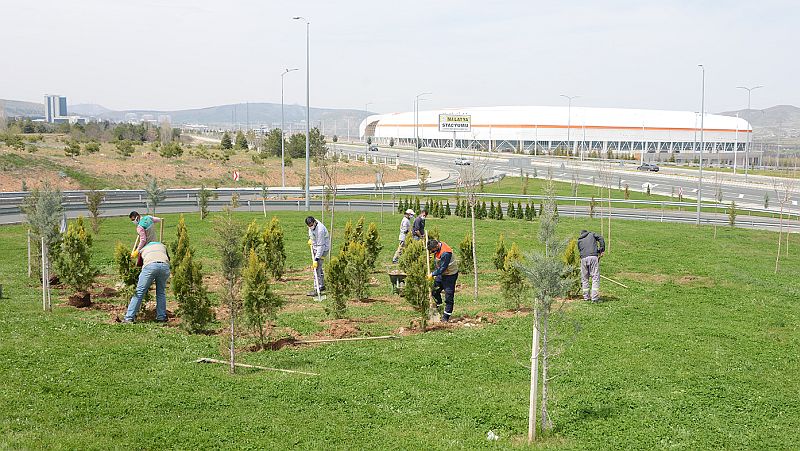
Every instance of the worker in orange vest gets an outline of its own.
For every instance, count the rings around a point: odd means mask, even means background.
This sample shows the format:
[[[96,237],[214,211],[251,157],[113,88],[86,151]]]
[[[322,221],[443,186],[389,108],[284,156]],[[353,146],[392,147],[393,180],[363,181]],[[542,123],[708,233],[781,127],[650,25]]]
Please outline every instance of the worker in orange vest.
[[[453,252],[451,247],[445,243],[430,238],[427,243],[427,248],[430,253],[434,255],[435,263],[435,268],[432,272],[428,274],[428,279],[434,281],[431,294],[435,301],[437,309],[441,309],[442,301],[441,291],[445,291],[444,308],[442,316],[442,322],[448,322],[453,312],[455,287],[458,276],[458,264],[457,259]]]

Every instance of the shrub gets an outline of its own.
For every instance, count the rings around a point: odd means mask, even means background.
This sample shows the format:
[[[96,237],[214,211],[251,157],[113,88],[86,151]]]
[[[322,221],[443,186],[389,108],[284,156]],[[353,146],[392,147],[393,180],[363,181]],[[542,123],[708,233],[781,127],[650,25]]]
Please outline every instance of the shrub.
[[[459,270],[463,272],[466,275],[472,275],[474,268],[472,248],[472,239],[470,234],[467,234],[459,245]]]
[[[376,268],[376,264],[378,256],[383,247],[381,243],[377,226],[374,222],[371,222],[368,227],[364,243],[366,250],[366,260],[368,268],[373,272]]]
[[[519,267],[522,260],[522,256],[516,243],[512,243],[510,250],[505,256],[500,277],[501,292],[508,303],[510,308],[519,309],[523,301],[526,297],[526,291],[527,287],[525,277]]]
[[[70,140],[67,144],[64,150],[66,156],[79,156],[80,154],[80,145],[78,142],[74,140]]]
[[[134,295],[136,286],[142,268],[137,267],[134,260],[130,257],[130,249],[126,248],[121,242],[117,242],[114,252],[114,261],[120,281],[124,286],[122,293],[125,298],[129,298]]]
[[[573,282],[568,291],[569,296],[578,296],[581,292],[580,267],[580,256],[577,244],[577,239],[572,238],[567,245],[562,256],[562,260],[570,269],[568,276],[573,278]]]
[[[182,326],[191,333],[195,333],[203,331],[213,318],[213,314],[210,308],[210,301],[206,290],[203,284],[202,264],[193,261],[193,253],[192,249],[187,249],[181,260],[173,259],[177,264],[173,266],[171,285],[178,304],[178,314],[182,320]]]
[[[495,218],[498,220],[502,220],[504,219],[504,215],[502,207],[502,202],[500,201],[498,201],[497,210],[496,208]]]
[[[504,238],[503,234],[500,234],[497,241],[496,246],[495,255],[493,261],[494,265],[497,270],[502,270],[504,266],[507,253],[505,246]]]
[[[507,214],[509,218],[516,218],[516,213],[515,208],[513,202],[509,202],[509,205],[507,210]]]
[[[351,285],[351,292],[357,300],[367,299],[369,295],[368,287],[369,277],[369,269],[366,246],[362,243],[357,241],[350,241],[346,251],[343,255],[347,266],[346,273]]]
[[[284,235],[279,221],[277,217],[273,217],[270,222],[269,226],[262,234],[263,252],[264,260],[271,275],[275,280],[280,280],[285,271],[286,254],[284,244]]]
[[[167,158],[180,157],[183,153],[183,149],[180,143],[174,141],[160,146],[159,153],[162,157]]]
[[[70,223],[63,237],[60,255],[54,262],[61,281],[72,288],[77,292],[86,292],[92,285],[99,271],[91,264],[91,256],[92,236],[85,230],[83,217],[79,216],[76,221]]]
[[[243,304],[247,325],[258,334],[262,349],[266,343],[269,333],[265,333],[265,327],[269,327],[271,322],[276,319],[277,313],[284,303],[283,299],[272,291],[269,282],[269,271],[265,263],[252,248],[249,252],[248,264],[244,272]]]
[[[254,218],[249,224],[245,232],[243,239],[243,251],[248,257],[252,249],[257,252],[260,252],[262,244],[262,234],[256,221]]]
[[[126,140],[121,140],[114,143],[119,153],[124,157],[128,157],[132,155],[134,150],[133,142]]]
[[[429,313],[430,302],[429,301],[430,283],[427,279],[427,265],[426,261],[427,255],[427,250],[425,244],[420,240],[409,243],[400,259],[400,267],[406,275],[404,282],[403,293],[403,297],[414,309],[420,316],[421,328],[425,330]]]
[[[99,143],[95,141],[91,141],[91,142],[85,144],[84,147],[85,152],[91,154],[98,152],[99,152],[100,148],[100,144]]]
[[[332,316],[337,319],[344,318],[346,314],[346,302],[351,290],[351,283],[348,277],[348,263],[343,251],[337,256],[333,257],[328,261],[326,271],[326,287],[330,296],[330,301],[325,308],[327,314]]]

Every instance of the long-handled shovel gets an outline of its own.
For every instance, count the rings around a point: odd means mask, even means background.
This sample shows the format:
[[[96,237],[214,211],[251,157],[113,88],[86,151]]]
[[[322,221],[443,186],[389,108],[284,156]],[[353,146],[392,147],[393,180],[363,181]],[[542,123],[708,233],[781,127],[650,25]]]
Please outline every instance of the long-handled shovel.
[[[310,251],[312,263],[312,272],[314,276],[314,286],[317,296],[317,301],[321,303],[321,295],[318,277],[317,276],[317,272],[313,265],[316,261],[314,257],[313,246],[312,244],[309,244]]]

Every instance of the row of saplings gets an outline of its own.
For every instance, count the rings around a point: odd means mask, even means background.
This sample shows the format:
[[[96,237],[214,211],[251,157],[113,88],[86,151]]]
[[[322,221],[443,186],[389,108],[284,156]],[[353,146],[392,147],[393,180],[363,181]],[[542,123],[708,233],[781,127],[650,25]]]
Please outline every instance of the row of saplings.
[[[428,199],[424,204],[424,208],[432,217],[441,218],[454,214],[460,217],[471,217],[474,208],[475,219],[491,219],[502,220],[507,217],[511,219],[521,219],[532,221],[537,217],[536,204],[529,202],[523,205],[519,200],[516,205],[510,200],[507,207],[503,207],[502,201],[498,200],[496,206],[493,198],[488,205],[485,201],[476,201],[474,207],[465,199],[457,199],[455,208],[451,210],[449,201]],[[411,198],[407,197],[399,200],[397,210],[401,214],[410,208],[416,212],[421,211],[422,205],[418,197]],[[538,215],[542,214],[544,205],[540,203]]]

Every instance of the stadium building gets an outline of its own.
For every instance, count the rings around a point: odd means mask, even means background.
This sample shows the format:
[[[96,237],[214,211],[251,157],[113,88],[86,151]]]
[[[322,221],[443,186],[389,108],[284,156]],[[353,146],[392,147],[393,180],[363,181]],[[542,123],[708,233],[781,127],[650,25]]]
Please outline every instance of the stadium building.
[[[701,134],[700,114],[695,112],[604,108],[526,106],[510,107],[484,107],[419,111],[416,118],[414,112],[395,113],[370,116],[361,123],[359,131],[362,139],[370,138],[373,143],[387,146],[392,140],[398,145],[413,146],[416,136],[421,146],[432,148],[477,148],[483,150],[534,154],[563,155],[568,154],[585,157],[640,158],[644,152],[644,161],[692,161],[699,157]],[[745,155],[746,145],[752,134],[752,128],[745,119],[712,114],[705,114],[702,137],[704,157],[712,163],[732,164],[735,156],[740,164],[748,158],[753,162],[757,159],[755,155]],[[453,124],[459,120],[466,121],[462,124]]]

